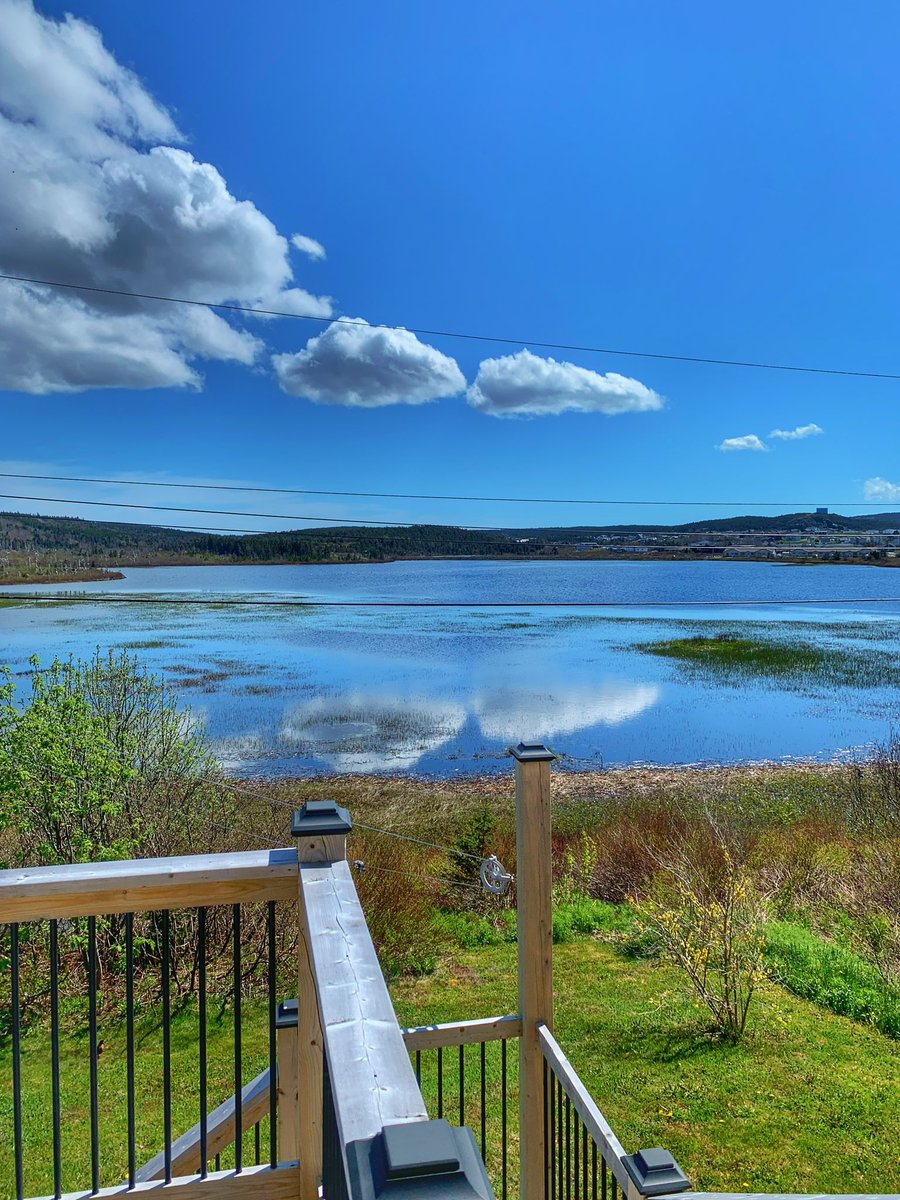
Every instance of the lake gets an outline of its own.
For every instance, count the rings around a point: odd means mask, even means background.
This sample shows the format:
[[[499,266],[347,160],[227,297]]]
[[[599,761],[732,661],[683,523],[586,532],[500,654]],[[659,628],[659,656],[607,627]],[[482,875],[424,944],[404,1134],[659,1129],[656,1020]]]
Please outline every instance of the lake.
[[[90,656],[96,647],[128,648],[167,679],[206,729],[225,767],[237,775],[297,775],[322,772],[383,771],[444,775],[509,770],[504,748],[519,740],[545,739],[573,769],[647,762],[666,764],[831,758],[859,752],[890,735],[900,716],[900,695],[895,687],[717,678],[634,648],[641,643],[707,631],[793,639],[880,656],[900,650],[900,603],[876,601],[900,595],[900,570],[847,566],[788,566],[771,563],[542,561],[430,561],[348,566],[235,566],[126,569],[124,580],[40,588],[40,593],[96,594],[101,603],[36,603],[0,608],[0,656],[27,690],[28,656]],[[177,607],[177,598],[476,602],[475,608]],[[152,597],[154,604],[102,604],[103,593]],[[541,603],[574,604],[582,600],[617,605],[599,610],[529,607]],[[740,601],[731,608],[711,607],[711,601]],[[36,589],[7,587],[0,596]]]

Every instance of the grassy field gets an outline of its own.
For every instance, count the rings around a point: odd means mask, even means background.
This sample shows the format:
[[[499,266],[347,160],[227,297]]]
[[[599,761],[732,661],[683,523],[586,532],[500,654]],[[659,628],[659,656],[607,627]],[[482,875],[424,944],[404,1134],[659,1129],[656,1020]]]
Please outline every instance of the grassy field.
[[[708,1036],[703,1016],[685,994],[682,978],[670,968],[631,958],[598,939],[578,938],[556,947],[555,962],[557,1037],[627,1148],[662,1144],[673,1152],[699,1188],[739,1191],[900,1191],[900,1152],[895,1135],[900,1102],[900,1045],[877,1032],[769,984],[754,1012],[745,1044],[725,1045]],[[516,1008],[516,947],[503,944],[456,952],[428,976],[398,980],[392,987],[401,1024],[416,1024],[503,1014]],[[23,1063],[28,1195],[52,1191],[49,1044],[43,1028],[25,1037]],[[90,1176],[88,1062],[86,1031],[75,1023],[62,1040],[64,1189],[83,1186]],[[118,1022],[102,1028],[103,1050],[99,1062],[103,1183],[115,1183],[125,1170],[124,1029]],[[151,1158],[162,1146],[159,1026],[151,1014],[138,1024],[138,1162]],[[197,1120],[197,1013],[189,1007],[177,1017],[173,1028],[174,1130],[179,1134]],[[232,1094],[232,1015],[228,1011],[210,1023],[210,1104]],[[265,1006],[245,1005],[243,1031],[247,1079],[264,1067],[268,1050]],[[489,1165],[498,1169],[499,1061],[496,1045],[488,1055]],[[8,1048],[0,1058],[0,1128],[11,1129],[11,1066]],[[466,1120],[477,1129],[477,1050],[470,1049]],[[0,1194],[12,1194],[11,1137],[0,1137]],[[444,1097],[448,1118],[459,1119],[454,1051]],[[436,1082],[433,1057],[423,1064],[423,1091],[436,1114]],[[510,1055],[512,1113],[515,1109],[515,1050]],[[253,1157],[253,1132],[247,1134],[245,1161]]]
[[[628,1150],[661,1144],[673,1152],[699,1189],[743,1191],[900,1191],[900,1152],[896,1136],[900,1097],[900,1045],[875,1031],[833,1015],[772,985],[767,987],[751,1021],[749,1037],[743,1045],[729,1046],[708,1038],[702,1015],[685,996],[682,978],[672,969],[629,959],[597,940],[577,940],[556,948],[556,1036]],[[501,946],[467,951],[428,977],[400,982],[393,988],[401,1022],[465,1019],[514,1011],[516,1002],[515,947]]]
[[[647,643],[639,643],[634,648],[656,656],[675,659],[689,666],[714,674],[719,678],[739,681],[749,677],[777,679],[782,682],[819,683],[834,687],[877,687],[896,686],[900,681],[900,670],[894,656],[882,650],[861,651],[856,649],[815,645],[798,640],[780,641],[721,633],[715,636],[699,635]]]

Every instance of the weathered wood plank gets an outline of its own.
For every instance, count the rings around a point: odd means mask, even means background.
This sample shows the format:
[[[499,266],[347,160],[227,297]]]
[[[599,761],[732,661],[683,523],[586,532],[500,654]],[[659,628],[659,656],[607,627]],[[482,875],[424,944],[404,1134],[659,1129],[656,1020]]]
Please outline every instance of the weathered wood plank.
[[[538,1027],[538,1037],[541,1051],[582,1120],[589,1134],[595,1141],[604,1159],[627,1196],[634,1190],[634,1185],[622,1161],[626,1153],[624,1148],[550,1031],[544,1024]],[[695,1194],[691,1192],[691,1200],[695,1200]]]
[[[301,864],[300,889],[310,935],[309,948],[340,1137],[343,1144],[376,1135],[386,1124],[427,1120],[427,1115],[355,888],[350,867],[345,861],[327,865]]]
[[[168,1183],[157,1181],[141,1183],[130,1189],[126,1183],[91,1194],[88,1190],[63,1194],[62,1200],[117,1200],[121,1197],[149,1197],[160,1200],[172,1195],[180,1200],[296,1200],[299,1184],[299,1166],[295,1163],[284,1163],[273,1169],[269,1166],[249,1166],[239,1173],[232,1171],[212,1172],[202,1179],[197,1175],[175,1177]],[[35,1200],[53,1200],[49,1196]]]
[[[277,1126],[279,1159],[300,1159],[301,1134],[299,1087],[299,1054],[297,1025],[277,1029]]]
[[[296,898],[298,862],[295,849],[270,850],[16,869],[0,871],[0,922],[19,922],[43,919],[171,909],[233,903]]]
[[[231,1096],[208,1115],[207,1130],[207,1153],[209,1162],[233,1143],[236,1135],[235,1098]],[[267,1068],[244,1087],[241,1094],[242,1126],[244,1130],[250,1129],[269,1112],[269,1069]],[[200,1171],[200,1123],[172,1142],[172,1175],[188,1175]],[[137,1171],[137,1181],[143,1183],[161,1179],[165,1171],[165,1155],[163,1150]]]
[[[520,1037],[522,1029],[522,1019],[517,1013],[505,1016],[406,1028],[400,1030],[408,1052],[443,1047],[474,1044]]]

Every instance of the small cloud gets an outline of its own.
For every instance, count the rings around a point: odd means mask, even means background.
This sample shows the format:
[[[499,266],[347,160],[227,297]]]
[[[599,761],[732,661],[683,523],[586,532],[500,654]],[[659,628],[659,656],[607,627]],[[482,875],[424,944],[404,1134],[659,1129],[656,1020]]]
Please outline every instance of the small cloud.
[[[294,247],[309,258],[316,261],[320,261],[326,259],[326,252],[324,246],[315,239],[305,235],[299,234],[294,234],[291,238],[291,242]]]
[[[874,477],[865,481],[864,488],[864,495],[867,500],[880,501],[889,501],[893,502],[900,501],[900,484],[891,482],[881,477]]]
[[[768,448],[762,440],[755,434],[750,434],[743,436],[728,438],[719,444],[717,448],[722,451],[766,451]]]
[[[274,355],[273,362],[281,389],[291,395],[305,397],[319,404],[369,408],[400,404],[418,405],[457,394],[465,388],[465,379],[455,360],[423,342],[407,329],[371,326],[361,318],[333,322],[325,331],[309,340],[302,352]]]
[[[611,415],[627,412],[652,411],[663,407],[663,398],[641,382],[615,373],[602,374],[568,363],[537,356],[525,349],[515,354],[482,361],[476,378],[467,395],[469,405],[481,412],[498,417],[553,415],[568,411],[595,412]]]
[[[771,431],[769,435],[770,438],[786,441],[801,440],[809,437],[821,435],[824,431],[821,427],[814,423],[811,423],[803,426],[799,426],[792,430],[786,430],[776,429]]]

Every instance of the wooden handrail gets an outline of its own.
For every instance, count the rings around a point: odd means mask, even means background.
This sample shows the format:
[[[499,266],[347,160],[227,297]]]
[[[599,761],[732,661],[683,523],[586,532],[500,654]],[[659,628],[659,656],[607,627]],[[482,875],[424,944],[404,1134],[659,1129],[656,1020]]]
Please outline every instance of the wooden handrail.
[[[596,1143],[605,1161],[621,1187],[625,1196],[634,1194],[635,1186],[624,1165],[625,1149],[546,1025],[539,1025],[538,1038],[543,1055],[584,1124],[588,1133]],[[695,1200],[693,1193],[690,1200]]]
[[[408,1052],[451,1046],[477,1044],[490,1041],[520,1038],[522,1030],[521,1015],[513,1014],[499,1017],[404,1028],[401,1032]]]
[[[339,1138],[342,1146],[378,1135],[386,1125],[429,1119],[396,1017],[352,878],[351,868],[346,861],[322,864],[303,863],[300,867],[300,895],[309,937],[309,949]]]
[[[0,871],[0,921],[10,923],[46,919],[183,908],[245,902],[296,898],[298,864],[296,848],[27,868]]]
[[[233,1094],[207,1117],[207,1161],[211,1160],[234,1142],[236,1137],[235,1098]],[[242,1130],[250,1129],[270,1112],[269,1069],[267,1068],[241,1090]],[[194,1174],[201,1169],[200,1149],[201,1127],[199,1123],[173,1142],[171,1149],[171,1171],[173,1176]],[[163,1178],[165,1171],[165,1153],[161,1152],[137,1171],[137,1182],[144,1183]]]

